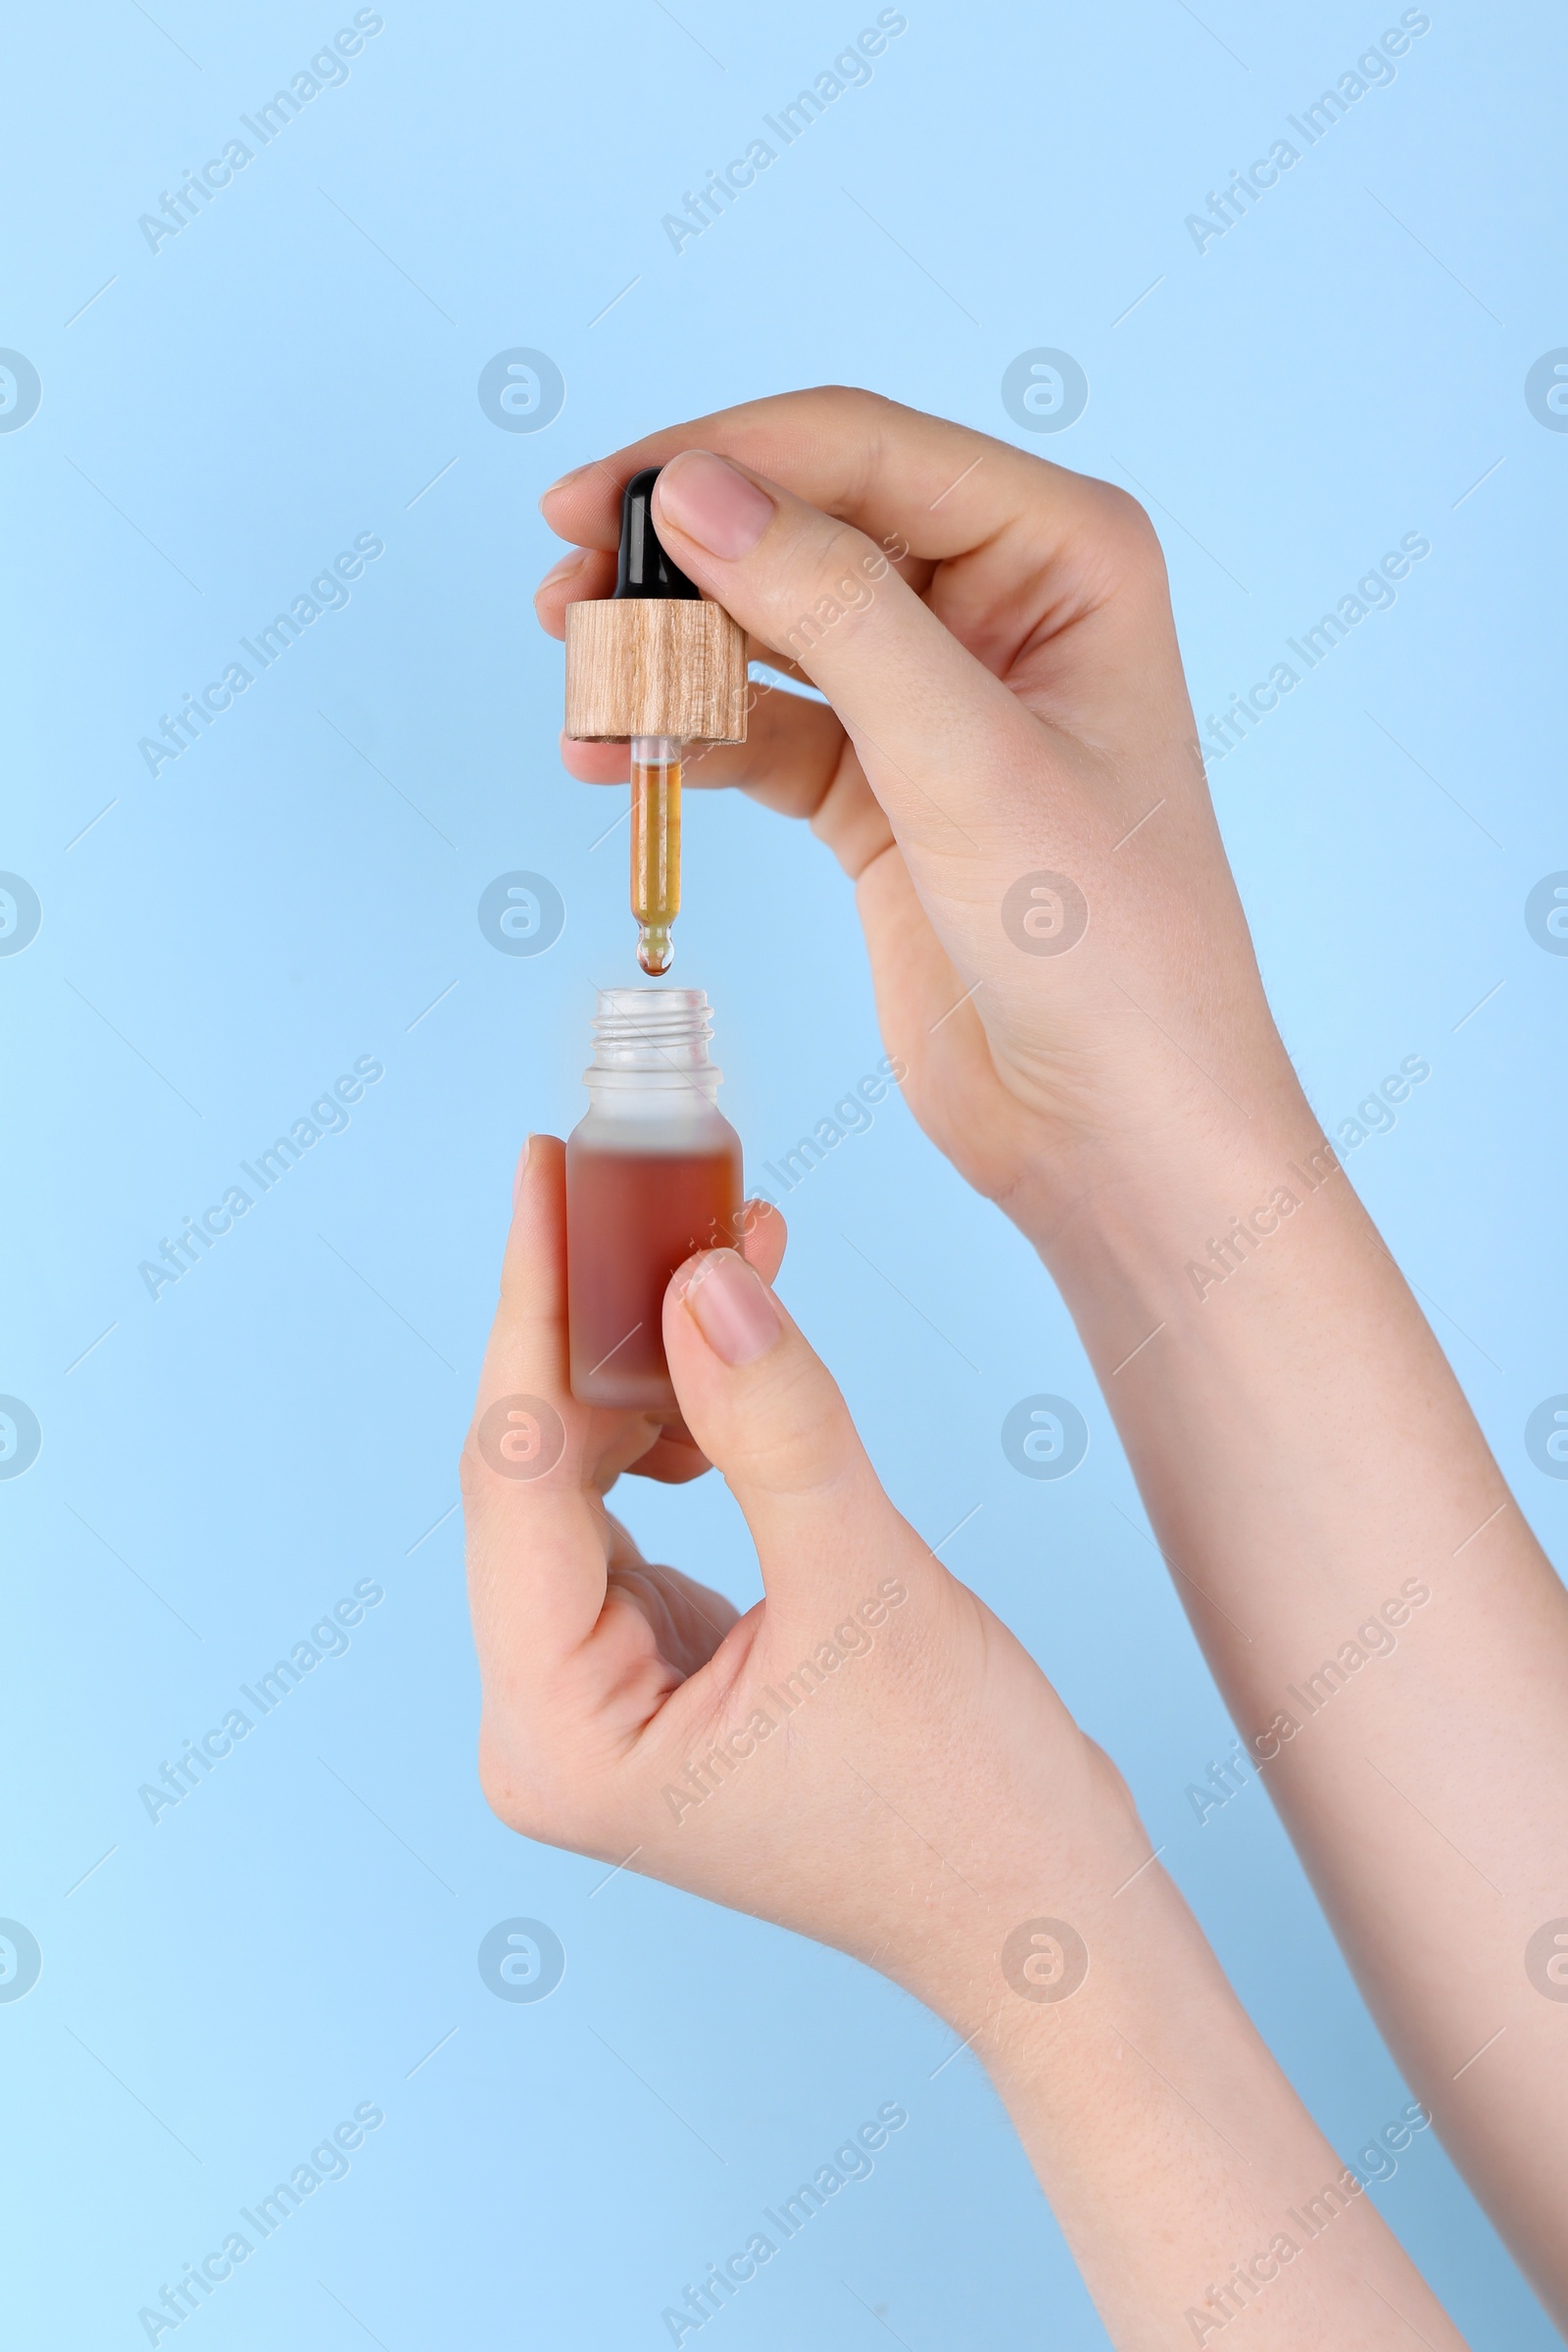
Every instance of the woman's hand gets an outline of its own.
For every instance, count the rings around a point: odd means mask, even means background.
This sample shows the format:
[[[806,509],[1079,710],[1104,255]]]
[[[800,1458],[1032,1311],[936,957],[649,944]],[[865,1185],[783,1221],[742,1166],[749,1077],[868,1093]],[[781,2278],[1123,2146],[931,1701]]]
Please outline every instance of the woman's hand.
[[[636,468],[662,465],[655,513],[672,557],[750,630],[754,654],[816,684],[832,709],[778,691],[756,697],[748,744],[710,750],[689,772],[696,783],[737,783],[773,808],[808,816],[857,884],[887,1046],[910,1067],[904,1093],[930,1136],[969,1179],[1043,1243],[1088,1190],[1137,1168],[1173,1126],[1203,1136],[1278,1127],[1291,1152],[1315,1132],[1274,1030],[1206,792],[1157,542],[1145,514],[1124,492],[861,391],[821,390],[761,401],[667,430],[564,477],[541,501],[550,526],[580,545],[543,582],[535,603],[544,626],[562,635],[567,603],[612,592],[621,485]],[[583,780],[625,778],[623,749],[565,741],[566,764]]]
[[[658,523],[675,559],[774,652],[793,653],[835,709],[767,696],[754,742],[698,769],[808,813],[857,878],[886,1041],[910,1066],[905,1093],[935,1142],[1025,1229],[1056,1275],[1115,1416],[1162,1548],[1246,1744],[1290,1828],[1400,2066],[1558,2320],[1568,2324],[1562,2014],[1521,1963],[1557,1919],[1568,1810],[1568,1599],[1509,1495],[1446,1362],[1303,1100],[1270,1020],[1196,755],[1160,560],[1145,517],[1121,493],[862,394],[815,393],[760,403],[659,435],[547,494],[547,519],[593,551],[546,583],[538,601],[548,626],[570,597],[606,593],[619,480],[659,463]],[[1056,882],[1032,939],[1015,898],[1042,869],[1077,885],[1087,924],[1051,927],[1076,901]],[[578,774],[610,774],[611,755],[577,746]],[[876,577],[876,549],[908,544],[897,574]]]
[[[501,1817],[528,1835],[650,1873],[854,1952],[908,1984],[969,2033],[1007,1991],[996,1956],[1020,1919],[1060,1914],[1085,1923],[1149,1849],[1120,1783],[1010,1634],[940,1563],[883,1493],[833,1382],[767,1287],[784,1249],[781,1217],[754,1207],[747,1246],[756,1269],[728,1250],[698,1256],[674,1278],[664,1307],[665,1347],[693,1446],[639,1415],[587,1408],[570,1396],[566,1376],[564,1152],[555,1138],[532,1139],[464,1472],[473,1610],[483,1673],[482,1785]],[[723,1470],[756,1542],[766,1597],[745,1614],[670,1568],[647,1564],[604,1498],[622,1470],[687,1477],[708,1457]],[[524,1446],[500,1450],[510,1400]]]
[[[745,1614],[669,1568],[647,1565],[604,1499],[620,1470],[691,1471],[650,1419],[581,1407],[566,1388],[564,1147],[536,1136],[527,1156],[464,1474],[472,1607],[482,1675],[481,1778],[491,1805],[514,1828],[772,1919],[861,1957],[925,1999],[975,2048],[1004,2098],[1116,2345],[1129,2352],[1211,2339],[1256,2301],[1251,2340],[1276,2352],[1396,2352],[1411,2329],[1437,2352],[1462,2352],[1457,2336],[1259,2043],[1150,1845],[1120,1781],[1009,1633],[941,1564],[884,1494],[832,1381],[764,1281],[783,1251],[777,1214],[754,1219],[752,1268],[726,1250],[690,1260],[669,1285],[662,1317],[666,1354],[691,1440],[723,1472],[756,1543],[766,1597]],[[702,2321],[667,2315],[680,2338]]]

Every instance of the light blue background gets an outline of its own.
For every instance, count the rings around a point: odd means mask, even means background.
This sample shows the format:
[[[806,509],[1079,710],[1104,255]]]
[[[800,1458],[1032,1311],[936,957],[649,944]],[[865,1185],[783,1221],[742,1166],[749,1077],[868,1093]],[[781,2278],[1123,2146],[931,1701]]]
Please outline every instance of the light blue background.
[[[1137,487],[1153,504],[1200,714],[1250,684],[1404,531],[1433,554],[1212,778],[1280,1023],[1329,1131],[1405,1054],[1433,1076],[1350,1163],[1543,1537],[1561,1545],[1568,1495],[1524,1455],[1529,1409],[1563,1389],[1560,1070],[1567,966],[1526,934],[1526,892],[1568,858],[1561,788],[1562,495],[1568,444],[1526,411],[1526,368],[1563,342],[1559,16],[1434,4],[1431,30],[1241,224],[1200,256],[1183,220],[1399,16],[1393,5],[978,8],[910,0],[907,30],[719,222],[676,257],[660,220],[876,16],[824,0],[767,14],[710,0],[544,10],[390,1],[382,33],[177,237],[151,253],[136,219],[297,72],[353,11],[105,1],[16,24],[4,127],[10,265],[0,334],[41,372],[40,412],[0,445],[9,665],[0,860],[39,892],[42,931],[0,969],[6,1057],[3,1389],[40,1416],[42,1454],[1,1492],[6,1832],[0,1905],[42,1943],[41,1981],[0,2015],[5,2333],[28,2346],[142,2343],[136,2313],[363,2100],[385,2126],[189,2323],[212,2347],[662,2343],[661,2310],[884,2100],[911,2116],[877,2163],[714,2324],[733,2345],[909,2348],[1104,2341],[1001,2110],[936,2021],[847,1960],[640,1880],[516,1840],[480,1800],[455,1477],[523,1132],[574,1122],[593,983],[633,977],[616,804],[560,773],[561,657],[528,606],[553,548],[534,502],[555,474],[666,420],[814,380],[854,380]],[[1151,1830],[1300,2093],[1348,2156],[1407,2099],[1258,1789],[1199,1826],[1184,1792],[1229,1739],[1067,1316],[1017,1236],[951,1174],[895,1102],[795,1196],[785,1295],[841,1379],[897,1501],[952,1562],[1015,1626],[1132,1780]],[[811,840],[740,800],[692,808],[678,975],[710,989],[730,1113],[757,1164],[807,1132],[881,1052],[849,889]],[[1374,2195],[1475,2345],[1534,2352],[1551,2333],[1432,2135]],[[155,1304],[136,1266],[362,1054],[386,1066],[353,1117]],[[363,1577],[385,1601],[182,1806],[150,1824],[136,1789]],[[385,557],[156,782],[136,743],[362,531]],[[756,1574],[739,1518],[713,1481],[626,1502],[646,1544],[747,1601]],[[546,1919],[567,1948],[565,1982],[538,2006],[493,1999],[474,1965],[483,1933],[515,1913]],[[564,936],[537,959],[495,954],[474,920],[482,888],[517,866],[550,875],[568,908]],[[1089,1457],[1060,1484],[1019,1478],[999,1446],[1004,1412],[1035,1390],[1080,1402]],[[538,435],[496,430],[474,393],[485,361],[518,344],[547,351],[565,375],[564,410]],[[1092,396],[1069,432],[1032,440],[1001,406],[1003,369],[1042,344],[1079,359]]]

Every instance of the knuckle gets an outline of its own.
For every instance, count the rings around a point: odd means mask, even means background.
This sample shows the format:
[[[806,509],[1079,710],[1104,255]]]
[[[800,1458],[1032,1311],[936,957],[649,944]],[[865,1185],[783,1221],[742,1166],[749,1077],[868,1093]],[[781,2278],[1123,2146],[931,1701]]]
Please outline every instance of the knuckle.
[[[610,1852],[618,1835],[614,1801],[606,1802],[594,1772],[570,1740],[561,1743],[560,1727],[548,1738],[537,1724],[520,1732],[514,1708],[503,1702],[481,1718],[476,1759],[478,1785],[486,1805],[499,1821],[519,1836],[570,1852]]]
[[[548,1798],[550,1775],[517,1754],[517,1742],[511,1726],[511,1708],[504,1702],[481,1718],[477,1750],[477,1777],[484,1801],[499,1820],[518,1834],[546,1842],[558,1842],[559,1826]]]
[[[836,422],[862,421],[882,415],[889,405],[885,397],[861,386],[833,382],[813,387],[800,396],[805,403],[821,407]]]
[[[1130,567],[1148,570],[1163,569],[1163,558],[1157,531],[1147,510],[1137,498],[1113,483],[1100,483],[1101,529]]]
[[[522,1794],[502,1751],[485,1728],[480,1735],[477,1759],[477,1775],[482,1795],[493,1814],[507,1826],[521,1834],[526,1834],[527,1811]]]

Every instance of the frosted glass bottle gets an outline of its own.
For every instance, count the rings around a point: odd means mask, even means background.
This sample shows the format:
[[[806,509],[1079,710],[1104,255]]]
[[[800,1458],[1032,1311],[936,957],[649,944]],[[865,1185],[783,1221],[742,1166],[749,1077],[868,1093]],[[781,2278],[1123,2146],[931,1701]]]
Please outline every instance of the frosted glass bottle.
[[[567,1269],[571,1391],[582,1401],[674,1418],[679,1410],[662,1349],[662,1293],[673,1271],[698,1249],[738,1246],[743,1188],[741,1140],[715,1105],[721,1072],[709,1060],[710,1009],[705,991],[633,987],[599,991],[593,1062],[584,1074],[591,1105],[566,1142]]]

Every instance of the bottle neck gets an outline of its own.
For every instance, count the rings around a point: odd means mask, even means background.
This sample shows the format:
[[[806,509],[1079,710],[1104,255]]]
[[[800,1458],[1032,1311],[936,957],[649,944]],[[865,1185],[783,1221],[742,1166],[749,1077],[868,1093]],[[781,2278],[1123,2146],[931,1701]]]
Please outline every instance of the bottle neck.
[[[679,1116],[683,1107],[714,1106],[722,1073],[710,1059],[710,1012],[705,991],[676,989],[612,989],[598,991],[593,1060],[583,1075],[595,1108],[624,1115]]]

